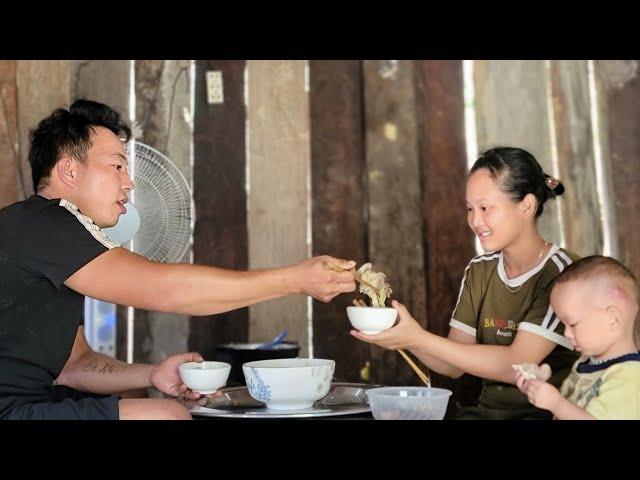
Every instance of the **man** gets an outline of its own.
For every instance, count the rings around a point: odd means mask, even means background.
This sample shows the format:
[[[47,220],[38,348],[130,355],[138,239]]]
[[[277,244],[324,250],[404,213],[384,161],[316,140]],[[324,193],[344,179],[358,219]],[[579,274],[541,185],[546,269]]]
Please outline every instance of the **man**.
[[[190,418],[188,411],[176,401],[159,399],[121,399],[112,394],[153,385],[168,395],[196,399],[199,395],[188,390],[179,379],[177,365],[184,361],[202,361],[197,352],[174,356],[157,365],[127,365],[91,351],[85,341],[81,325],[84,296],[143,309],[192,315],[211,315],[291,294],[304,294],[325,302],[341,293],[355,290],[353,262],[327,256],[315,257],[285,268],[250,271],[234,271],[198,265],[155,263],[125,249],[109,239],[101,228],[113,226],[126,211],[127,194],[135,187],[128,174],[123,140],[130,139],[130,130],[115,112],[104,104],[79,99],[68,110],[58,109],[42,121],[31,135],[30,162],[36,195],[0,210],[0,322],[0,418],[87,419]],[[327,268],[331,263],[347,271],[340,272]]]

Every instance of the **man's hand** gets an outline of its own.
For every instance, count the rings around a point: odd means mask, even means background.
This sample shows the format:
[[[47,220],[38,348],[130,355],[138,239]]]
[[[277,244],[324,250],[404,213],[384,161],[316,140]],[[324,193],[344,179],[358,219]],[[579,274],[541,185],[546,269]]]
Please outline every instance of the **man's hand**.
[[[299,286],[296,290],[303,294],[308,295],[316,299],[327,303],[340,293],[352,292],[356,289],[355,278],[355,262],[339,259],[325,255],[311,258],[303,262],[291,267],[293,284]]]
[[[167,358],[159,364],[153,366],[150,375],[150,383],[161,392],[172,397],[182,398],[186,400],[198,400],[202,395],[189,389],[181,380],[178,369],[179,365],[185,362],[200,362],[204,361],[203,357],[198,353],[192,352],[172,356]]]

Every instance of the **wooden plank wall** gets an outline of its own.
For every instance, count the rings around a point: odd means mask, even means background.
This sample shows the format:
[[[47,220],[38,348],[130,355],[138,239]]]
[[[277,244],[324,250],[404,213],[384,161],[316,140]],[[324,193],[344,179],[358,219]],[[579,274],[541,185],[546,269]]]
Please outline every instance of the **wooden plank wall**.
[[[21,172],[18,141],[17,98],[16,75],[16,60],[0,60],[0,209],[25,197],[20,177]],[[29,178],[22,180],[23,185],[31,182]]]
[[[363,182],[365,167],[364,155],[362,65],[361,61],[318,61],[310,61],[310,95],[312,186],[313,198],[312,207],[313,255],[320,255],[329,253],[345,259],[353,259],[361,266],[368,258],[368,248],[365,210],[366,194]],[[328,303],[313,301],[313,323],[314,355],[319,358],[340,359],[336,362],[335,377],[344,381],[361,382],[360,371],[370,359],[370,348],[368,344],[358,341],[348,333],[351,327],[346,314],[346,307],[350,304],[355,295],[341,295]]]
[[[595,160],[592,128],[591,123],[591,106],[588,75],[588,61],[551,61],[551,82],[555,130],[560,178],[565,186],[565,192],[558,201],[563,213],[566,248],[583,256],[602,252],[604,239],[602,221],[598,197]]]
[[[426,319],[427,329],[442,336],[448,335],[452,310],[457,298],[464,269],[475,253],[473,238],[466,223],[465,182],[467,171],[467,158],[464,116],[463,75],[462,61],[418,61],[416,65],[416,101],[419,130],[419,151],[422,176],[422,215],[424,220],[423,241],[425,256]],[[467,375],[456,381],[432,372],[433,385],[454,389],[452,404],[470,405],[474,403],[480,388],[480,379]]]
[[[546,173],[553,175],[552,150],[547,100],[548,88],[547,73],[544,61],[489,60],[491,61],[474,61],[475,104],[477,132],[478,154],[494,146],[516,146],[529,151],[538,161]],[[541,235],[548,240],[560,245],[562,227],[559,221],[557,202],[548,202],[538,223]]]
[[[305,61],[248,61],[248,103],[247,107],[249,150],[249,206],[248,223],[249,267],[255,269],[279,267],[299,262],[308,257],[310,247],[307,237],[310,156],[309,133],[309,103]],[[299,341],[301,357],[309,354],[309,339],[308,304],[307,297],[296,295],[265,302],[250,307],[249,340],[258,342],[271,340],[281,329],[288,329],[288,338]]]
[[[597,125],[592,125],[594,132],[598,132],[598,137],[600,153],[600,160],[602,173],[601,178],[601,187],[598,192],[601,199],[601,210],[604,224],[603,233],[609,237],[607,254],[619,259],[619,241],[615,233],[617,229],[616,209],[614,203],[615,195],[613,181],[613,165],[612,161],[609,128],[609,98],[610,86],[620,82],[615,80],[615,72],[620,69],[615,67],[626,67],[625,62],[592,61],[593,76],[597,95],[596,101],[597,119]],[[622,73],[627,69],[622,68]],[[614,79],[609,79],[612,74]]]
[[[402,302],[421,325],[426,326],[424,254],[422,238],[423,233],[421,178],[418,150],[418,128],[416,123],[414,65],[412,61],[364,61],[366,160],[367,164],[369,261],[373,263],[374,269],[387,273],[393,292],[392,297]],[[371,359],[372,381],[387,384],[406,384],[414,380],[415,374],[397,352],[372,346]]]
[[[604,108],[602,136],[607,150],[602,154],[606,160],[603,166],[608,171],[607,175],[611,194],[609,198],[614,220],[610,226],[615,243],[613,255],[633,272],[637,279],[640,279],[640,224],[635,217],[640,208],[640,115],[640,80],[639,76],[640,60],[611,60],[597,62],[597,74],[600,82],[601,107]],[[640,348],[640,324],[636,323],[636,343]]]
[[[196,64],[194,144],[194,197],[196,216],[194,231],[194,263],[246,271],[248,264],[247,203],[245,188],[246,157],[245,152],[245,133],[246,111],[244,101],[244,82],[245,60],[197,60]],[[231,342],[246,342],[248,338],[248,307],[213,316],[192,317],[190,321],[189,350],[200,351],[205,358],[213,359],[216,345]],[[218,71],[222,72],[224,104],[209,104],[207,100],[206,71]]]
[[[37,127],[38,122],[50,114],[56,108],[69,105],[70,97],[69,74],[69,61],[63,60],[48,60],[44,61],[20,60],[17,64],[18,118],[19,142],[22,174],[25,180],[25,188],[27,197],[33,193],[31,170],[28,160],[29,140],[30,131]]]
[[[607,129],[601,133],[608,138],[612,190],[613,196],[611,200],[616,220],[614,235],[617,240],[617,258],[629,268],[640,279],[640,222],[633,220],[640,207],[640,115],[640,76],[638,59],[631,61],[604,61],[600,62],[605,87],[601,93],[607,108]]]
[[[177,167],[191,186],[192,169],[191,164],[191,149],[192,133],[190,124],[191,72],[189,60],[136,60],[135,65],[135,74],[136,122],[140,136],[138,140],[166,155]],[[134,362],[155,363],[171,355],[188,351],[189,317],[185,315],[140,310],[136,310],[134,327]],[[180,262],[190,264],[191,248]]]
[[[81,98],[104,103],[118,112],[125,121],[129,122],[130,110],[131,78],[131,60],[77,60],[70,62],[70,76],[71,102]]]

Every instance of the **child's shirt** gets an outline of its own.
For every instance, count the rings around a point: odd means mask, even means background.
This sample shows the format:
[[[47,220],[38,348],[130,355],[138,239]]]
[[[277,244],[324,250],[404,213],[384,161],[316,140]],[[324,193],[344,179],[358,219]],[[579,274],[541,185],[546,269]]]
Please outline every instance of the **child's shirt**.
[[[570,374],[563,382],[560,393],[571,402],[584,409],[597,419],[613,419],[640,420],[640,353],[632,353],[600,363],[591,363],[587,357],[581,357],[573,366]]]

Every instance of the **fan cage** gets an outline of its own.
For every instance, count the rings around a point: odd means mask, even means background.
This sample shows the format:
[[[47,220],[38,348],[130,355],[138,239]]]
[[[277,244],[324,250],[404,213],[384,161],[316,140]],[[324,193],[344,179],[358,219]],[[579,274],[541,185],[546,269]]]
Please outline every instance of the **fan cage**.
[[[141,221],[140,227],[133,239],[133,251],[157,262],[174,263],[184,261],[190,245],[193,227],[194,207],[190,187],[185,177],[171,160],[161,153],[148,145],[135,141],[134,146],[135,155],[132,164],[132,179],[135,185],[132,200],[140,215]],[[131,149],[127,144],[127,150]]]

